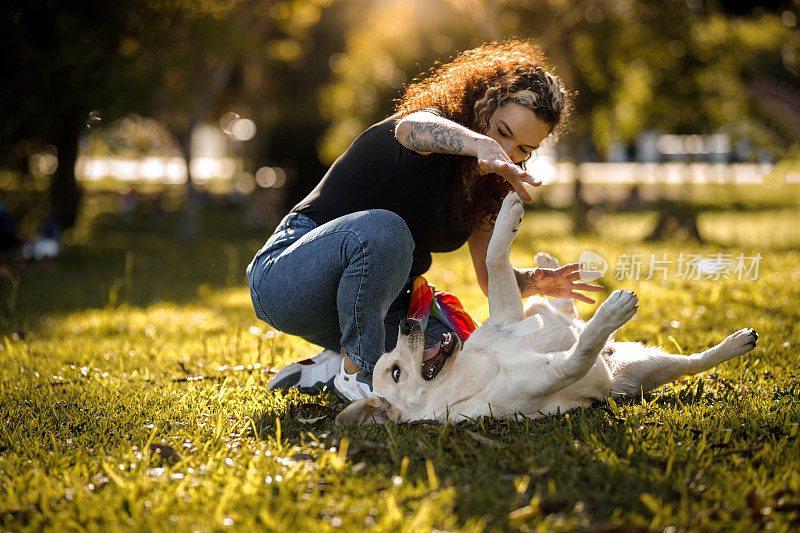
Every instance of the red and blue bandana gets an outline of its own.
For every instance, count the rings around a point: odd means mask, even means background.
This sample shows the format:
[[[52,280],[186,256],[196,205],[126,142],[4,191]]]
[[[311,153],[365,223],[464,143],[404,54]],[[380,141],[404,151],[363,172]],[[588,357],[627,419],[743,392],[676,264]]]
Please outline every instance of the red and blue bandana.
[[[435,290],[435,286],[429,283],[421,276],[416,276],[412,282],[411,299],[408,312],[408,317],[420,320],[424,329],[427,325],[428,318],[432,316],[448,326],[463,342],[471,335],[479,325],[467,312],[456,296],[447,292]]]

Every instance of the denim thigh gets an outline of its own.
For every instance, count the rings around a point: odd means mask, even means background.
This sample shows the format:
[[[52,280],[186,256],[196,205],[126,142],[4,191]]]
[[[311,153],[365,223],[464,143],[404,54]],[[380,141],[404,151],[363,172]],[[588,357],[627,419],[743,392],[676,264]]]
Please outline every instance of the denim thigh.
[[[398,322],[407,313],[410,285],[409,276],[414,243],[405,224],[396,214],[382,210],[372,210],[346,215],[318,227],[313,221],[300,214],[291,214],[282,221],[273,235],[248,266],[248,277],[256,315],[278,329],[331,349],[343,348],[354,361],[370,369],[385,350],[392,348],[396,340]]]
[[[273,233],[262,247],[255,255],[253,259],[246,269],[247,278],[256,316],[264,321],[271,323],[261,304],[258,292],[255,288],[260,286],[265,275],[274,261],[290,246],[308,232],[317,227],[316,223],[306,216],[298,213],[288,213],[276,227]]]

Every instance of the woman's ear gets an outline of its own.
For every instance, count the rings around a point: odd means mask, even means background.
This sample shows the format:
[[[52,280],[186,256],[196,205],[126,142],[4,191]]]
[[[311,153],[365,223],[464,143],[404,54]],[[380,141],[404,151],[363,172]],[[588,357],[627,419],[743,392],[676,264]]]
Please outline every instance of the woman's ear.
[[[384,424],[389,421],[397,421],[396,414],[390,403],[384,398],[374,396],[365,400],[358,400],[353,402],[336,417],[336,425],[367,424]]]

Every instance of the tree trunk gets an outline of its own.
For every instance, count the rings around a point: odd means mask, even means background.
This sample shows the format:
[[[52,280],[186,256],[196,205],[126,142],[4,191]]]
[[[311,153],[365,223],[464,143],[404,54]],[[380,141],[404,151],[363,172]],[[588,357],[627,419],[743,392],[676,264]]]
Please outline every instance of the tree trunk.
[[[694,241],[701,244],[705,242],[699,231],[697,223],[697,212],[691,211],[665,212],[661,213],[654,229],[645,237],[644,241],[660,241],[668,239],[687,240]]]
[[[53,175],[49,192],[49,207],[45,221],[44,234],[59,239],[62,231],[75,225],[79,211],[81,196],[81,191],[77,184],[75,174],[75,166],[78,152],[79,130],[74,120],[68,119],[62,121],[57,141],[57,151],[58,165],[56,173]]]
[[[189,243],[196,241],[200,233],[201,203],[199,193],[194,185],[191,172],[191,143],[192,127],[176,136],[187,166],[186,198],[183,209],[179,230],[179,237],[182,242]]]
[[[195,98],[190,99],[196,102],[193,111],[188,119],[188,126],[177,128],[171,125],[170,130],[177,139],[183,153],[187,167],[187,196],[184,206],[183,215],[179,231],[179,238],[185,243],[193,242],[199,237],[201,220],[202,199],[194,184],[192,177],[190,164],[192,159],[191,146],[191,137],[195,126],[199,124],[208,111],[218,100],[231,81],[233,66],[226,61],[214,68],[207,83],[200,86],[200,94]]]
[[[692,203],[693,180],[687,163],[683,168],[683,182],[681,192],[682,201],[674,202],[663,202],[657,223],[654,229],[645,237],[645,241],[658,241],[668,239],[689,240],[701,243],[705,242],[699,231],[697,222],[698,214],[698,208]]]
[[[584,200],[582,178],[578,170],[575,177],[573,192],[574,197],[573,214],[573,233],[577,235],[588,235],[595,233],[595,228],[588,216],[589,210],[591,206]]]

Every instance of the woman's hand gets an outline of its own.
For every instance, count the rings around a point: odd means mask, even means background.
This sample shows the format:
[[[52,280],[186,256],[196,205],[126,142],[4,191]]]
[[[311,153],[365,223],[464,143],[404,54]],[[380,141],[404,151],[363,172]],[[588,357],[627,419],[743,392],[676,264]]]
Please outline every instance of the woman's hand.
[[[516,278],[523,298],[537,294],[558,298],[570,298],[579,300],[583,302],[592,304],[596,301],[576,291],[598,292],[603,290],[602,286],[588,284],[580,281],[582,279],[594,280],[601,276],[600,272],[580,270],[580,263],[571,263],[558,268],[543,268],[515,269]]]
[[[522,184],[527,183],[535,187],[540,186],[542,182],[536,179],[530,174],[514,163],[498,143],[492,139],[487,137],[478,147],[476,155],[479,170],[484,174],[495,173],[501,176],[508,181],[523,201],[528,202],[532,201],[532,198]]]

